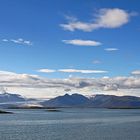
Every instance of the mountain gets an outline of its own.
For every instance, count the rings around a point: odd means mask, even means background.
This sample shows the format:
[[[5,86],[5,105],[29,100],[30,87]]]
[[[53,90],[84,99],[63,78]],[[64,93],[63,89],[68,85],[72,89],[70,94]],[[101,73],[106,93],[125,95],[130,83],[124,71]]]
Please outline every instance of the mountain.
[[[26,99],[20,95],[18,94],[13,94],[5,92],[5,93],[0,94],[0,103],[13,102],[22,102],[26,101]]]
[[[5,92],[5,93],[0,94],[0,108],[7,108],[15,106],[17,106],[21,105],[27,101],[27,99],[18,94],[13,94]]]
[[[0,96],[0,108],[41,108],[40,102],[42,101],[42,100],[30,98],[26,98],[18,94],[16,94],[4,92],[5,93],[1,93]]]
[[[79,94],[75,94],[69,95],[70,94],[66,94],[63,96],[59,96],[55,98],[51,99],[47,101],[42,102],[41,105],[42,105],[46,107],[87,107],[104,108],[140,108],[140,97],[130,96],[124,96],[106,95],[95,95],[94,97],[88,98],[84,96]]]
[[[55,98],[51,99],[47,101],[42,102],[41,104],[44,106],[59,107],[80,107],[84,106],[82,107],[86,106],[86,107],[91,105],[91,101],[86,97],[82,95],[78,94],[74,93],[76,94],[68,95],[70,94],[66,94],[63,96],[59,96]]]
[[[130,96],[123,96],[107,95],[97,95],[93,98],[90,98],[91,101],[92,99],[93,105],[94,107],[113,108],[139,108],[140,106],[140,97]]]

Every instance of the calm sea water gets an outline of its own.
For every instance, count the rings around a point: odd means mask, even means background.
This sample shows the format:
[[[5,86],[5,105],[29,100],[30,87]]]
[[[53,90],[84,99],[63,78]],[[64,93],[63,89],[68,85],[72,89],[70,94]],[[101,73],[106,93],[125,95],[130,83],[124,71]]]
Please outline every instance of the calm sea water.
[[[62,112],[48,112],[45,110],[11,110],[15,114],[0,114],[0,140],[140,140],[140,110],[122,110],[100,109],[62,109],[61,108]]]

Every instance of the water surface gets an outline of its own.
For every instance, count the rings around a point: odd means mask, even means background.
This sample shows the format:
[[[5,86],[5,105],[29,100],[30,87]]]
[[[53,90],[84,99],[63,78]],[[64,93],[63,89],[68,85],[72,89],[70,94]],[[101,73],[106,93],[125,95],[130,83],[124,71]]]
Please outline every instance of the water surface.
[[[89,109],[83,108],[85,109],[61,109],[61,112],[48,112],[45,110],[9,110],[15,113],[13,114],[0,114],[0,140],[140,140],[140,110],[136,109],[133,110],[129,109],[125,109],[121,110],[117,109],[97,109],[87,108]]]

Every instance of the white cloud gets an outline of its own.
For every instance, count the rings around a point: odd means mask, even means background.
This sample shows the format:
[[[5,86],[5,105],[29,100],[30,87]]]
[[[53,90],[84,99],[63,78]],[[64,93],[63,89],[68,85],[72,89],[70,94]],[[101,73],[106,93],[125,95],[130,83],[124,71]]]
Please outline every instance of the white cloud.
[[[109,52],[114,51],[118,51],[120,49],[116,48],[107,48],[103,50],[107,51],[111,51]]]
[[[101,8],[100,13],[97,17],[99,18],[97,18],[97,22],[99,26],[99,27],[110,28],[116,28],[121,26],[127,23],[129,20],[130,15],[129,14],[127,11],[117,8],[113,9],[102,9]]]
[[[72,73],[78,73],[89,74],[93,74],[91,73],[95,74],[106,73],[108,73],[108,71],[98,70],[88,70],[74,69],[60,69],[56,70],[50,69],[40,69],[36,71],[40,72],[47,73],[59,72]]]
[[[26,45],[32,45],[31,41],[22,39],[23,38],[18,38],[20,39],[11,39],[10,41],[14,43]]]
[[[94,60],[93,63],[94,64],[100,64],[102,62],[98,60]]]
[[[24,45],[28,45],[28,46],[32,45],[32,42],[28,40],[25,40],[21,38],[17,38],[19,39],[2,39],[3,42],[12,42],[18,44]]]
[[[8,42],[8,40],[6,39],[2,39],[3,42]]]
[[[140,70],[134,70],[136,71],[132,71],[131,74],[134,75],[140,75]]]
[[[81,46],[100,46],[102,43],[96,41],[90,40],[83,40],[79,39],[75,39],[73,40],[63,40],[64,43],[69,44]]]
[[[91,73],[96,74],[103,73],[107,73],[109,71],[97,70],[85,70],[71,69],[61,69],[57,71],[61,72],[72,73],[77,73],[90,74]]]
[[[0,87],[3,87],[7,88],[9,92],[19,93],[28,97],[35,97],[42,98],[40,97],[48,98],[64,94],[64,92],[68,91],[68,90],[72,92],[77,92],[88,95],[92,95],[95,93],[101,93],[119,95],[135,95],[140,96],[140,77],[133,76],[125,77],[116,77],[110,78],[112,77],[94,78],[82,78],[70,77],[66,79],[49,79],[45,77],[41,77],[37,75],[23,74],[13,73],[15,72],[0,71]]]
[[[60,24],[60,25],[63,29],[71,31],[80,30],[87,32],[90,32],[96,29],[103,28],[116,28],[120,27],[129,22],[130,18],[130,16],[134,16],[134,14],[128,12],[122,9],[117,8],[109,9],[105,8],[107,9],[100,9],[93,20],[93,22],[82,22],[77,19],[73,17],[69,18],[66,19],[68,19],[68,23],[66,24]]]
[[[49,73],[57,72],[55,71],[57,70],[49,69],[42,69],[38,70],[38,72]]]

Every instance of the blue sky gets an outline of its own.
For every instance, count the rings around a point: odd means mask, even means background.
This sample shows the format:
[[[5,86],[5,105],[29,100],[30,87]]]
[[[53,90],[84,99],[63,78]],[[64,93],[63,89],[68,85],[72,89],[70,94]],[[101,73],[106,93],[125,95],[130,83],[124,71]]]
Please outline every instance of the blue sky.
[[[140,1],[136,0],[85,0],[60,0],[62,1],[54,0],[1,0],[0,9],[0,71],[5,72],[11,72],[19,74],[37,75],[41,77],[62,79],[72,77],[92,78],[113,77],[123,76],[128,77],[132,76],[133,72],[140,73],[140,54],[139,56],[140,48],[140,38],[139,40],[140,32]]]

